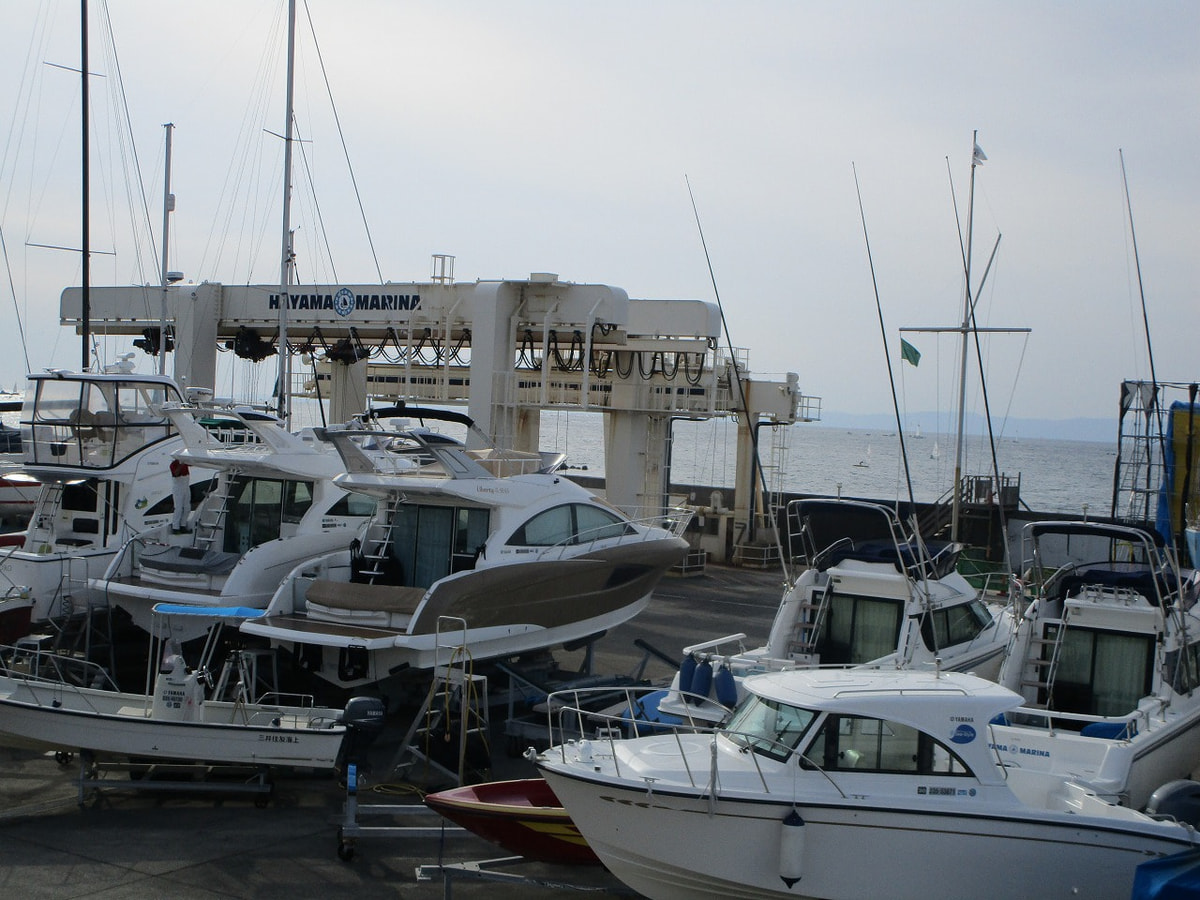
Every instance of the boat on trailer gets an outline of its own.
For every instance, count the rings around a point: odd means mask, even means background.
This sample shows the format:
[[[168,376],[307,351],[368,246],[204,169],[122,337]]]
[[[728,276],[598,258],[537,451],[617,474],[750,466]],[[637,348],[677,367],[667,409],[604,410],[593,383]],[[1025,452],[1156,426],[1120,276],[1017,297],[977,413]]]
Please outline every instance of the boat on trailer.
[[[562,456],[495,448],[466,415],[446,411],[409,409],[414,418],[448,418],[466,426],[470,436],[465,445],[429,442],[421,433],[409,436],[420,448],[398,465],[398,455],[367,452],[360,431],[330,428],[317,431],[341,454],[345,472],[334,480],[339,487],[377,499],[377,511],[350,546],[298,565],[279,587],[262,617],[246,621],[240,629],[290,650],[306,669],[341,688],[377,682],[402,669],[430,669],[460,655],[476,660],[507,657],[589,639],[633,617],[645,607],[660,578],[683,558],[688,546],[682,535],[691,514],[683,509],[637,519],[612,506],[558,472]]]
[[[597,717],[571,709],[569,694],[549,727],[553,746],[532,758],[595,854],[617,878],[643,895],[662,900],[769,897],[837,898],[886,897],[934,900],[979,894],[994,898],[1129,897],[1139,864],[1196,848],[1200,806],[1196,784],[1183,785],[1186,802],[1163,805],[1160,819],[1104,800],[1085,785],[1062,775],[1004,764],[993,751],[992,720],[1020,705],[1020,695],[967,673],[849,669],[770,672],[745,679],[746,695],[728,723],[712,733],[676,732],[624,738],[619,720],[597,724],[591,737],[562,741],[557,736]]]
[[[155,604],[186,604],[195,606],[265,608],[282,579],[299,563],[349,544],[355,531],[374,512],[374,501],[337,488],[332,479],[343,470],[339,456],[308,429],[290,433],[276,416],[246,407],[219,410],[168,403],[163,410],[185,443],[174,455],[193,469],[215,473],[186,533],[175,533],[164,523],[129,537],[101,575],[92,580],[93,588],[127,611],[136,625],[149,631]],[[213,436],[212,422],[246,437],[242,441],[220,441]],[[206,625],[197,618],[194,633],[180,636],[186,640],[201,636]]]
[[[1172,553],[1152,531],[1118,525],[1072,521],[1047,521],[1028,524],[1022,533],[1026,589],[1032,598],[1013,639],[998,680],[1023,698],[1019,707],[1007,711],[991,730],[998,754],[1011,765],[1066,774],[1084,781],[1101,796],[1140,810],[1158,786],[1174,778],[1189,778],[1200,766],[1200,690],[1200,572],[1176,566]]]
[[[962,545],[954,542],[922,540],[914,528],[906,527],[893,508],[869,500],[794,500],[787,506],[788,544],[792,558],[805,568],[785,589],[765,646],[745,650],[746,634],[738,633],[684,647],[682,664],[661,707],[667,711],[719,721],[742,698],[741,680],[748,675],[776,670],[830,666],[906,669],[941,667],[952,671],[969,671],[994,681],[1017,622],[1009,603],[989,602],[955,569]]]
[[[452,822],[516,855],[532,860],[566,865],[598,865],[600,861],[591,850],[545,780],[541,778],[528,778],[461,786],[425,795],[424,803]]]
[[[311,696],[259,691],[255,661],[248,651],[233,651],[215,677],[209,667],[215,659],[222,625],[259,612],[242,608],[159,607],[148,660],[146,693],[121,691],[103,667],[87,660],[25,645],[0,647],[0,743],[66,753],[79,751],[96,760],[196,761],[208,764],[269,767],[333,768],[346,731],[342,709],[315,706]],[[211,629],[198,665],[187,666],[171,625],[183,619],[202,619]]]

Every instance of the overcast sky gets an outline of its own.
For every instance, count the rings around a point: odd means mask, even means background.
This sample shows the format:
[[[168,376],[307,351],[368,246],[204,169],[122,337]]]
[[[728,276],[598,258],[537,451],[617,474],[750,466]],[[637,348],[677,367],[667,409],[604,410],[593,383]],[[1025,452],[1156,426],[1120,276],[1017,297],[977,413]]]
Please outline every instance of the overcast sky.
[[[458,281],[557,272],[564,280],[616,284],[635,298],[715,298],[687,189],[690,181],[732,339],[763,379],[796,371],[802,389],[838,412],[889,412],[890,393],[854,178],[856,168],[897,384],[907,410],[949,409],[954,403],[957,348],[953,336],[909,335],[923,355],[918,368],[899,364],[899,329],[961,321],[963,281],[955,198],[965,228],[973,130],[988,160],[976,173],[974,247],[976,283],[999,235],[1003,236],[978,305],[979,324],[1032,328],[1031,335],[995,335],[984,341],[992,412],[1020,417],[1114,416],[1121,379],[1151,376],[1119,157],[1124,150],[1157,378],[1195,380],[1200,306],[1200,172],[1200,6],[1192,2],[652,2],[311,0],[300,3],[296,113],[305,153],[298,159],[294,213],[300,281],[428,280],[431,253],[454,254]],[[285,0],[113,1],[91,4],[94,134],[93,249],[118,252],[93,258],[93,284],[154,282],[161,219],[163,122],[174,122],[171,266],[195,280],[265,283],[278,279],[282,142],[265,131],[282,132]],[[79,246],[78,75],[44,64],[79,65],[78,2],[0,5],[0,112],[7,130],[0,166],[0,220],[8,253],[0,320],[14,334],[13,294],[23,314],[32,367],[78,366],[78,341],[57,326],[58,294],[80,278],[77,255],[27,247],[28,242]],[[128,110],[154,236],[130,238],[129,147],[116,140],[118,103]],[[25,365],[13,343],[0,361],[0,385],[20,382]],[[343,137],[361,196],[365,226],[343,156]],[[336,130],[324,84],[327,76],[342,133]],[[105,50],[109,19],[118,57]]]

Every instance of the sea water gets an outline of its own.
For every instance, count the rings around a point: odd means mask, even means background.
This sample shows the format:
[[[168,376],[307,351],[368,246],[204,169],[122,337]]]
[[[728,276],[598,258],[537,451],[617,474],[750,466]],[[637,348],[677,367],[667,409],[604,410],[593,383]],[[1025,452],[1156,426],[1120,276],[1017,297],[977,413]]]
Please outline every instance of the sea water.
[[[955,436],[943,433],[904,434],[908,480],[897,432],[836,428],[813,422],[758,429],[758,453],[770,491],[885,500],[908,499],[907,481],[911,481],[913,500],[926,503],[946,498],[955,480],[956,455],[964,477],[993,475],[991,442],[986,434],[967,434],[958,455]],[[1022,505],[1039,512],[1103,516],[1111,514],[1116,446],[1115,427],[1113,443],[1006,437],[996,438],[996,468],[1005,480],[1019,480]],[[670,477],[673,492],[687,486],[731,488],[736,478],[737,426],[730,418],[702,421],[676,419],[671,422]],[[539,449],[565,453],[568,470],[603,478],[606,472],[602,413],[544,410],[541,417]],[[322,424],[312,401],[296,401],[293,425]],[[695,501],[705,505],[709,497],[696,497]]]
[[[960,456],[954,435],[929,433],[904,436],[904,457],[897,432],[836,428],[811,423],[758,430],[758,450],[769,490],[786,492],[890,500],[908,498],[907,480],[911,479],[913,499],[928,503],[947,497],[954,480],[957,454],[962,476],[994,474],[990,438],[977,434],[965,436]],[[1021,504],[1037,511],[1106,516],[1111,511],[1116,444],[1101,442],[1001,437],[995,443],[996,470],[1007,480],[1019,480]],[[671,430],[671,485],[732,486],[736,465],[736,425],[729,419],[716,419],[702,422],[674,421]],[[565,452],[568,465],[602,477],[605,471],[602,414],[546,412],[542,416],[540,449]]]

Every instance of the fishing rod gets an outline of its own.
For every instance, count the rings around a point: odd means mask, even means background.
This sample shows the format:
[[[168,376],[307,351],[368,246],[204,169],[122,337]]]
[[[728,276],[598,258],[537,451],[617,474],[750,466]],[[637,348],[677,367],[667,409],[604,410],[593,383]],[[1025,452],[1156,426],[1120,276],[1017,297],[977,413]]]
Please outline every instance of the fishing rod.
[[[1132,212],[1132,208],[1123,151],[1118,149],[1132,247],[1135,265],[1151,379],[1150,411],[1156,419],[1160,455],[1164,468],[1166,460],[1166,449],[1162,410],[1158,400],[1158,387],[1145,294]],[[1171,514],[1171,506],[1168,502],[1167,509],[1169,537],[1173,546],[1176,540],[1176,533]],[[1147,465],[1147,483],[1149,484],[1151,466]],[[1145,514],[1149,519],[1149,508]]]
[[[733,347],[727,322],[693,192],[688,178],[685,173],[685,180],[717,305],[733,371],[733,379],[737,387],[738,399],[745,414],[747,426],[750,437],[757,478],[762,492],[763,501],[767,501],[769,494],[764,471],[761,464],[756,423],[751,421],[751,414],[744,385]],[[783,551],[778,521],[773,521],[773,532],[785,579],[790,583],[787,555]],[[750,537],[753,538],[755,516],[753,496],[750,505]],[[754,483],[752,478],[752,494]]]
[[[884,320],[865,216],[856,166],[852,161],[852,169],[862,224],[877,313],[883,345],[899,439],[901,455],[911,514],[915,524],[916,508],[910,468],[901,416]]]

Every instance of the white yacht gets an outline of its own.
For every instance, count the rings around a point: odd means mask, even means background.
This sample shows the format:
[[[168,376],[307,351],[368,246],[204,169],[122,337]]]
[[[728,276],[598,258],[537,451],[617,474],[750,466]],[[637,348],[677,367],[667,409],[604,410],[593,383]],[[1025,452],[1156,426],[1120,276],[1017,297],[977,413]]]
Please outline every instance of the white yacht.
[[[86,610],[96,595],[88,586],[88,578],[101,575],[121,544],[132,535],[170,522],[174,507],[169,470],[170,457],[183,443],[162,409],[165,404],[182,400],[174,381],[163,376],[122,373],[95,374],[56,370],[30,375],[22,413],[24,474],[40,486],[23,542],[0,549],[0,642],[11,643],[52,619]],[[193,471],[191,478],[193,503],[197,500],[212,475]]]
[[[680,536],[691,514],[680,509],[637,521],[557,472],[562,456],[494,449],[466,415],[445,413],[467,427],[471,436],[466,445],[434,443],[415,433],[412,453],[371,453],[362,443],[372,435],[341,428],[320,432],[341,454],[346,472],[335,479],[337,486],[378,500],[377,513],[352,545],[298,566],[278,588],[264,616],[244,622],[240,630],[288,648],[312,673],[343,688],[378,681],[400,668],[431,668],[451,659],[505,657],[593,637],[642,611],[661,577],[682,558],[688,545]]]
[[[563,704],[551,727],[552,747],[532,758],[592,850],[618,879],[647,897],[663,900],[706,898],[887,898],[931,900],[981,896],[992,898],[1129,898],[1138,864],[1196,848],[1200,784],[1179,784],[1171,802],[1164,797],[1159,818],[1105,801],[1085,786],[1057,774],[1003,764],[993,751],[993,719],[1021,704],[1021,697],[996,684],[965,673],[841,669],[774,672],[745,679],[746,697],[726,726],[711,733],[679,731],[623,739],[622,721],[583,711],[573,691],[551,696]],[[588,738],[561,741],[562,729],[574,729],[586,722]]]
[[[188,604],[199,607],[265,608],[282,579],[301,562],[349,545],[357,529],[375,509],[372,499],[351,494],[334,484],[333,477],[343,470],[339,455],[307,429],[290,433],[275,416],[243,407],[217,413],[209,409],[169,404],[163,410],[186,443],[174,454],[192,469],[217,473],[194,515],[187,533],[177,534],[165,522],[126,541],[102,575],[91,581],[115,605],[125,609],[138,626],[149,631],[154,605],[161,603]],[[226,430],[239,425],[247,440],[222,442],[214,438],[206,425],[215,416]],[[184,641],[204,633],[199,621],[191,632],[176,635]]]
[[[1191,569],[1179,569],[1156,535],[1140,529],[1087,522],[1049,521],[1029,524],[1024,530],[1027,588],[1034,598],[1018,629],[1000,675],[1000,682],[1021,695],[1023,702],[992,729],[997,751],[1009,764],[1067,774],[1083,780],[1102,796],[1141,809],[1159,784],[1174,778],[1187,778],[1200,767],[1200,616],[1195,605],[1200,594],[1200,574]]]
[[[939,659],[942,669],[971,672],[995,680],[1016,622],[1008,603],[988,603],[955,568],[962,544],[921,540],[888,506],[869,501],[839,500],[792,500],[787,509],[790,555],[806,565],[799,577],[786,587],[766,644],[746,651],[743,632],[684,647],[682,664],[659,708],[665,712],[717,721],[740,700],[740,678],[759,672],[833,665],[879,668],[931,669]]]

